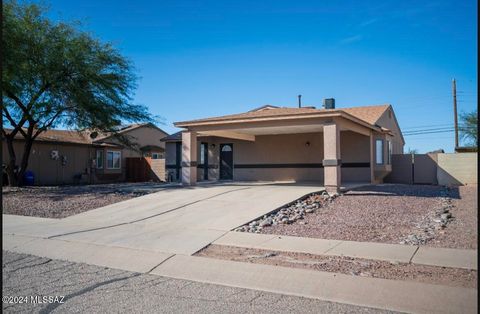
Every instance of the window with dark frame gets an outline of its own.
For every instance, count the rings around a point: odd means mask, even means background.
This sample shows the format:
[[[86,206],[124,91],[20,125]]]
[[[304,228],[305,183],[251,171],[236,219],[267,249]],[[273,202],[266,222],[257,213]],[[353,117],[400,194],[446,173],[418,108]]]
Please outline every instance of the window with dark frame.
[[[380,139],[377,139],[376,142],[376,164],[379,165],[383,165],[384,163],[383,153],[384,151],[384,141]]]
[[[387,141],[387,144],[388,148],[387,146],[388,151],[387,160],[387,164],[389,165],[391,164],[392,150],[392,143],[389,139],[389,141]]]
[[[121,165],[121,153],[118,151],[108,151],[107,154],[107,169],[120,169]]]
[[[103,150],[96,150],[96,168],[99,169],[103,169],[103,162],[104,158],[103,154],[104,154]]]

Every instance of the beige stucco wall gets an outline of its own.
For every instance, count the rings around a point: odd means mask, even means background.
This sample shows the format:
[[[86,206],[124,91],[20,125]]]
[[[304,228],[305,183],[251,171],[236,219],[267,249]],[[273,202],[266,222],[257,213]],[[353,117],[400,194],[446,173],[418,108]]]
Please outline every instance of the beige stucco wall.
[[[143,126],[124,133],[138,148],[149,145],[157,146],[165,149],[165,142],[162,142],[161,139],[168,135],[164,132],[156,128],[146,125],[148,126]],[[142,157],[143,153],[137,149],[125,148],[121,150],[121,169],[105,169],[102,171],[98,171],[107,174],[122,174],[121,180],[125,180],[126,166],[126,158],[133,157]],[[108,143],[121,144],[117,139],[113,138],[109,138],[104,141]]]
[[[162,142],[161,139],[168,135],[162,131],[156,128],[149,126],[144,126],[137,128],[123,134],[128,136],[130,140],[136,144],[140,147],[149,145],[153,145],[158,146],[164,148],[165,146],[165,142]],[[116,139],[112,138],[104,141],[114,143],[120,143]]]
[[[437,154],[438,161],[437,178],[438,184],[443,185],[478,184],[477,171],[477,163],[478,157],[477,153],[452,153],[450,154]]]
[[[403,154],[404,144],[401,137],[401,132],[394,113],[391,108],[386,111],[383,114],[377,122],[378,125],[386,128],[392,131],[393,135],[392,140],[393,147],[392,148],[392,154]]]
[[[36,142],[33,145],[27,169],[34,172],[36,185],[46,185],[69,184],[74,183],[74,175],[90,172],[89,163],[93,155],[93,149],[87,145],[77,145],[57,143]],[[23,154],[24,141],[15,141],[14,148],[17,155],[17,164],[19,164]],[[9,159],[6,142],[2,142],[2,154],[3,162],[7,163]],[[50,156],[52,150],[57,150],[60,157],[56,160],[52,159]],[[61,156],[66,156],[66,161],[63,165]],[[84,180],[89,180],[84,176]]]
[[[197,142],[197,161],[200,165],[200,142],[208,143],[209,180],[219,180],[219,156],[220,144],[233,143],[233,157],[234,165],[283,164],[316,164],[316,167],[308,168],[297,167],[285,168],[234,168],[234,180],[259,181],[283,181],[287,180],[304,181],[318,181],[323,182],[324,174],[324,168],[317,166],[322,164],[323,158],[323,133],[305,133],[301,134],[268,135],[256,136],[255,142],[246,141],[215,137],[200,137]],[[370,157],[369,137],[350,131],[341,131],[340,136],[340,142],[341,158],[343,163],[369,163]],[[341,172],[343,180],[352,182],[357,181],[370,182],[370,168],[350,168],[342,167]],[[166,165],[175,165],[175,142],[168,142],[166,146]],[[196,173],[199,180],[203,180],[203,169],[198,168]],[[305,145],[309,141],[309,146]]]

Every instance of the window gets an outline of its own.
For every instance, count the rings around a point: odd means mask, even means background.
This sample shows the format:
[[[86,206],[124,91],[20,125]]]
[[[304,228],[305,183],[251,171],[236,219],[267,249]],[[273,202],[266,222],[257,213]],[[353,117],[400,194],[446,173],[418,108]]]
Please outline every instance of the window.
[[[232,149],[231,145],[226,144],[222,147],[222,151],[225,152],[231,152],[232,150]]]
[[[163,154],[161,153],[152,153],[152,159],[159,159],[163,158]]]
[[[200,164],[202,164],[202,166],[205,162],[205,157],[206,145],[203,143],[201,143],[200,148]]]
[[[120,163],[121,157],[121,153],[118,151],[108,151],[107,154],[107,169],[120,169],[121,161]]]
[[[387,141],[388,151],[387,160],[387,164],[390,165],[391,163],[392,147],[392,143],[391,141]]]
[[[103,158],[104,160],[103,152],[104,154],[103,150],[96,150],[96,168],[99,169],[103,169]]]
[[[384,151],[383,147],[384,143],[383,140],[379,139],[377,139],[376,142],[376,163],[377,165],[381,165],[384,163],[383,158],[383,151]]]

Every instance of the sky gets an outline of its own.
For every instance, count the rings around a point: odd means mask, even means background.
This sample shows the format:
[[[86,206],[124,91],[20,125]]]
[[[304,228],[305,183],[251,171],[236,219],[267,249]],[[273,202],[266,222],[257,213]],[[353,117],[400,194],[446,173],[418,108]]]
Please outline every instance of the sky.
[[[323,98],[336,98],[336,108],[391,103],[404,134],[413,130],[453,128],[452,79],[457,81],[459,113],[477,109],[477,1],[302,1],[260,1],[182,1],[99,1],[91,0],[73,1],[57,0],[46,2],[50,7],[49,17],[55,20],[78,20],[82,22],[82,28],[104,41],[112,43],[134,63],[139,79],[134,102],[148,106],[152,114],[162,117],[160,127],[170,133],[176,132],[172,122],[244,112],[266,104],[291,107],[297,106],[297,95],[302,94],[302,104],[321,108]],[[454,132],[446,132],[406,136],[405,151],[415,149],[422,153],[438,149],[453,152]]]

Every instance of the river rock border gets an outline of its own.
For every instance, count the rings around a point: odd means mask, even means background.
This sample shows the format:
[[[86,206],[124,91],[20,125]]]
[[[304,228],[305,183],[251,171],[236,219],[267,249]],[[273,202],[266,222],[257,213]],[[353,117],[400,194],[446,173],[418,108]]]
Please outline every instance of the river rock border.
[[[263,228],[280,224],[290,224],[296,222],[297,220],[303,220],[306,215],[313,213],[318,209],[322,207],[327,203],[332,201],[341,194],[330,194],[325,191],[318,193],[313,193],[303,198],[288,204],[247,224],[237,228],[233,231],[256,233],[260,233]],[[300,225],[306,222],[300,221]]]
[[[450,211],[454,206],[452,203],[452,199],[449,196],[449,190],[446,186],[445,189],[441,191],[441,206],[435,210],[429,213],[421,222],[416,225],[418,231],[405,237],[403,237],[399,243],[401,244],[418,245],[423,245],[430,241],[434,239],[437,232],[442,230],[446,228],[449,223],[454,219]]]

